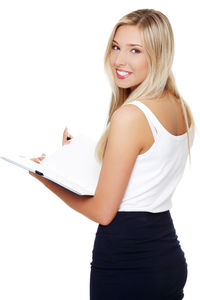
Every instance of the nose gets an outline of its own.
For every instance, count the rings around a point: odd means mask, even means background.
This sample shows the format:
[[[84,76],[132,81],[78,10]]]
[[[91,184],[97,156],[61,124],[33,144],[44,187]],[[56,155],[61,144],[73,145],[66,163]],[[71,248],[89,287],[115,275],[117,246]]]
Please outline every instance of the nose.
[[[119,51],[116,56],[116,58],[115,63],[116,67],[123,66],[121,65],[125,66],[127,63],[127,58],[125,53],[121,51]]]

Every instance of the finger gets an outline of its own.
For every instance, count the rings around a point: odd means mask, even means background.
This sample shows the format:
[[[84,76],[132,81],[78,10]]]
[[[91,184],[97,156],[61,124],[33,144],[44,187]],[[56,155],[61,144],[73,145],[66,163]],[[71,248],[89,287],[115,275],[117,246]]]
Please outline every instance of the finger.
[[[63,133],[63,136],[62,145],[68,144],[72,141],[70,140],[74,137],[68,132],[68,128],[66,127]]]
[[[68,136],[70,139],[74,137],[69,133],[68,132]]]
[[[69,143],[71,138],[72,138],[72,135],[68,132],[68,128],[66,127],[63,133],[63,136],[62,145],[68,144]]]
[[[40,162],[45,158],[43,157],[39,157],[37,158],[39,162]]]
[[[40,160],[37,158],[31,158],[29,159],[37,163],[40,163]]]
[[[65,127],[63,134],[63,138],[64,136],[65,138],[67,137],[71,137],[73,136],[69,133],[68,128],[69,127]]]
[[[42,154],[42,156],[37,158],[40,162],[47,156],[44,154]]]
[[[62,145],[65,145],[70,143],[71,141],[71,139],[66,140],[68,139],[63,140],[65,139],[63,139]]]
[[[46,158],[46,154],[42,153],[42,156],[38,158],[42,160],[45,158]]]
[[[63,140],[67,140],[67,138],[69,135],[68,128],[66,127],[63,133]]]
[[[36,158],[31,158],[29,159],[39,164],[41,162]]]
[[[63,132],[62,146],[63,145],[64,145],[67,139],[68,131],[67,127],[66,127]]]

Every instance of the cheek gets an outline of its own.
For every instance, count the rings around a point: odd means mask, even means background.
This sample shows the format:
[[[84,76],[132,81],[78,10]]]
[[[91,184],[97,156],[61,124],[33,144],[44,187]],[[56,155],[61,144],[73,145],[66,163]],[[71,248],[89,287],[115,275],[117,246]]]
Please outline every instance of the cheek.
[[[142,57],[139,59],[138,58],[136,62],[135,63],[135,67],[138,72],[144,75],[146,75],[148,72],[148,64],[146,58]]]
[[[115,61],[114,54],[111,53],[109,57],[110,63],[112,66],[114,63],[114,59]]]

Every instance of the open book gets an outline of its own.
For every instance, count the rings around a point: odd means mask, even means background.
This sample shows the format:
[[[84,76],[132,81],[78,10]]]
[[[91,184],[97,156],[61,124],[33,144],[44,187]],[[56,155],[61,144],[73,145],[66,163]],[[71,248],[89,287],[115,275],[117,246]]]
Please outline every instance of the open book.
[[[95,152],[96,143],[90,138],[82,134],[79,134],[71,139],[69,144],[64,145],[54,153],[42,160],[41,163],[37,163],[27,158],[16,155],[5,155],[0,156],[3,159],[27,170],[38,174],[56,183],[77,194],[82,195],[94,195],[98,181],[100,173],[101,167],[101,163],[99,163],[95,157],[94,150]]]

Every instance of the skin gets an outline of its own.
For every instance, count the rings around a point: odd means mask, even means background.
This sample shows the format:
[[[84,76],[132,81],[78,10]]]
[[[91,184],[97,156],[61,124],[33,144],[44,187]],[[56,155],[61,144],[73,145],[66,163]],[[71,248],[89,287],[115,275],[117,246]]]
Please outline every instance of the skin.
[[[93,221],[103,225],[108,225],[114,218],[118,210],[127,186],[136,159],[142,147],[142,133],[144,130],[144,125],[142,124],[141,111],[135,106],[130,107],[128,104],[127,106],[117,109],[112,116],[110,126],[110,130],[106,149],[99,178],[94,196],[80,196],[49,180],[41,176],[31,172],[28,173],[36,178],[70,207]],[[42,156],[37,158],[32,158],[32,160],[39,163],[44,157]],[[132,133],[130,138],[130,132]]]
[[[109,224],[113,219],[118,211],[129,181],[131,173],[138,155],[142,151],[144,143],[143,135],[146,127],[146,120],[141,110],[136,106],[130,104],[119,108],[113,113],[111,120],[107,144],[99,178],[94,196],[80,196],[35,173],[29,172],[29,174],[36,178],[61,199],[70,207],[94,221],[105,226]],[[127,79],[119,79],[115,76],[116,84],[123,88],[134,88],[144,80],[148,71],[147,61],[142,46],[140,32],[136,26],[125,25],[119,28],[116,33],[115,38],[119,45],[115,46],[110,55],[110,60],[114,75],[116,67],[132,73]],[[64,130],[62,145],[66,143],[66,138],[68,134],[68,130]],[[40,163],[44,156],[33,158],[35,162]],[[129,43],[136,43],[141,45],[132,47],[126,45]]]
[[[116,32],[113,40],[112,47],[110,54],[110,62],[116,84],[119,88],[131,88],[131,90],[137,86],[146,78],[148,71],[148,65],[144,50],[140,31],[138,27],[134,25],[123,25],[118,28]],[[128,78],[122,79],[117,78],[116,70],[117,68],[126,71],[131,72]],[[137,46],[131,46],[127,44],[137,44]]]

